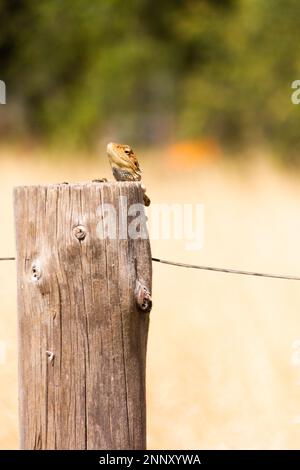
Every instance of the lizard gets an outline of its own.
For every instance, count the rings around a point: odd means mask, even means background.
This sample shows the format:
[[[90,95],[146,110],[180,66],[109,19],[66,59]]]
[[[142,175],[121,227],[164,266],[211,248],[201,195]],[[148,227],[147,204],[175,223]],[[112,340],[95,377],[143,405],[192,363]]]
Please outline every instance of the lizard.
[[[112,143],[107,144],[107,153],[112,169],[113,175],[117,181],[141,181],[142,174],[137,157],[130,146],[126,144]],[[149,206],[151,202],[146,193],[146,189],[142,184],[142,189],[144,193],[143,198],[145,206]]]

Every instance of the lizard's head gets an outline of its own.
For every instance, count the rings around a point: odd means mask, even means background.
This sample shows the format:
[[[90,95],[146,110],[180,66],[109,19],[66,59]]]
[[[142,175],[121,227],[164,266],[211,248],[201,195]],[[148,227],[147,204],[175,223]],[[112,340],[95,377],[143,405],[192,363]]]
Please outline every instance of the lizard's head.
[[[110,142],[107,146],[107,152],[108,156],[112,158],[116,158],[124,156],[130,157],[130,156],[134,155],[134,153],[132,149],[129,145],[125,144],[111,143]]]
[[[141,181],[141,172],[138,160],[132,149],[129,145],[124,144],[112,143],[107,144],[107,152],[114,176],[117,181]],[[143,188],[144,194],[144,203],[147,207],[150,203],[150,199],[146,196],[145,192],[145,188]]]
[[[119,181],[140,181],[141,177],[141,172],[137,158],[132,149],[129,145],[114,143],[109,143],[107,146],[107,152],[109,159],[110,163],[112,167],[115,178]]]

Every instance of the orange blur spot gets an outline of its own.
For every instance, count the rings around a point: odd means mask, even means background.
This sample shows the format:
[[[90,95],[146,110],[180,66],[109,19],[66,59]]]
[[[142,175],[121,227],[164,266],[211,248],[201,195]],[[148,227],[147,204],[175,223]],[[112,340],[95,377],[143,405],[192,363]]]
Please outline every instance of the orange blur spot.
[[[222,154],[221,148],[215,140],[206,138],[208,139],[191,140],[178,142],[168,147],[166,153],[168,164],[177,169],[188,169],[198,165],[198,164],[211,162],[221,158]]]

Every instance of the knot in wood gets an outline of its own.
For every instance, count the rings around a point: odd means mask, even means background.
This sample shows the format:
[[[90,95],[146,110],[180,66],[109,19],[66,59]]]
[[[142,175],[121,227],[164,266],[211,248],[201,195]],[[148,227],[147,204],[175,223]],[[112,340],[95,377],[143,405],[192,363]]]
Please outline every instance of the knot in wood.
[[[151,295],[149,290],[143,282],[137,281],[136,286],[135,292],[135,296],[138,308],[142,311],[146,313],[150,312],[152,307],[152,300]]]
[[[41,269],[38,263],[36,262],[32,264],[31,269],[31,277],[32,281],[36,282],[40,279],[41,275]]]
[[[86,235],[86,228],[84,226],[80,225],[77,226],[73,228],[73,233],[76,238],[80,241],[83,241],[85,239]]]
[[[46,350],[46,354],[48,358],[49,362],[53,367],[54,364],[54,358],[55,356],[53,352],[48,350]]]

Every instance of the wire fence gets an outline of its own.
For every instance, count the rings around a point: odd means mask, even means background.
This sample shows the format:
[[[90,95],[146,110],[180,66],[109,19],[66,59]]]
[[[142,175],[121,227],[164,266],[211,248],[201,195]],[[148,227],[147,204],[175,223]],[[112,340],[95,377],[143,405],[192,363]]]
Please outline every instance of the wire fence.
[[[175,262],[158,258],[153,257],[152,261],[163,264],[180,267],[192,269],[203,270],[208,271],[219,272],[229,274],[252,276],[268,278],[281,279],[287,280],[300,281],[300,277],[294,276],[292,275],[274,274],[258,272],[242,270],[228,268],[224,268],[209,266],[198,265],[192,264]],[[0,257],[0,261],[13,261],[17,258],[13,257]]]
[[[251,276],[271,278],[289,280],[300,281],[300,277],[290,275],[274,274],[257,272],[242,270],[226,268],[215,267],[209,266],[204,266],[191,264],[174,262],[157,258],[152,258],[152,262],[153,261],[168,265],[194,269],[210,271],[225,273],[242,275]]]

